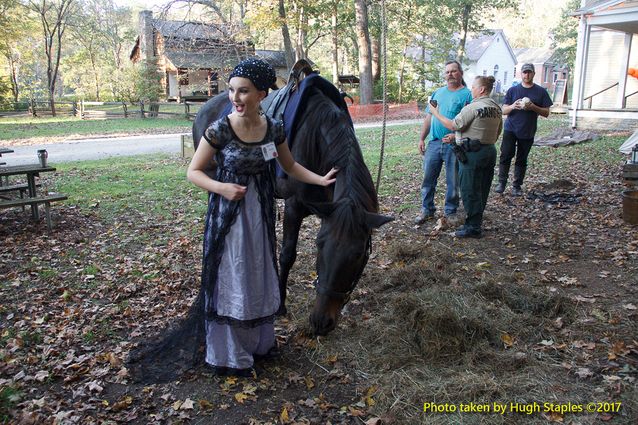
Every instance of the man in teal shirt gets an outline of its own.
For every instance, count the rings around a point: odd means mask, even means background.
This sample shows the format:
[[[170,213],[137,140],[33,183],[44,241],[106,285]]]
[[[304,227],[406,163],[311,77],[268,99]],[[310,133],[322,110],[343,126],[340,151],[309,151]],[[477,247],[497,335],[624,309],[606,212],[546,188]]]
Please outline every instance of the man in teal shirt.
[[[448,217],[456,213],[459,203],[457,160],[449,144],[442,143],[443,137],[452,132],[445,128],[438,119],[432,116],[428,105],[424,122],[421,130],[419,144],[419,151],[424,157],[423,167],[424,171],[424,177],[421,188],[422,201],[421,212],[414,222],[419,225],[435,217],[436,208],[434,202],[437,181],[444,162],[446,166],[446,192],[444,210],[444,214]],[[466,88],[463,78],[463,71],[458,61],[448,61],[445,66],[445,78],[447,85],[436,90],[430,100],[436,100],[438,105],[438,111],[447,118],[452,119],[460,112],[463,107],[472,102],[472,96],[470,90]],[[428,135],[432,135],[425,149],[425,140]]]

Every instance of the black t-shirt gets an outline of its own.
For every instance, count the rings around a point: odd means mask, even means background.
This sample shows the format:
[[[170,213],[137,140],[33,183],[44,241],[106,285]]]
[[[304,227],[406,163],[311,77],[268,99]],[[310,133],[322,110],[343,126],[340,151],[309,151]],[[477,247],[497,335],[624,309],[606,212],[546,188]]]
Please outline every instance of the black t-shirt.
[[[514,133],[519,139],[533,139],[537,129],[537,124],[538,114],[530,110],[519,110],[513,109],[506,118],[504,129]],[[526,88],[521,84],[509,88],[504,99],[504,104],[511,105],[520,99],[527,97],[536,105],[544,108],[552,106],[553,103],[546,89],[536,84],[529,88]]]

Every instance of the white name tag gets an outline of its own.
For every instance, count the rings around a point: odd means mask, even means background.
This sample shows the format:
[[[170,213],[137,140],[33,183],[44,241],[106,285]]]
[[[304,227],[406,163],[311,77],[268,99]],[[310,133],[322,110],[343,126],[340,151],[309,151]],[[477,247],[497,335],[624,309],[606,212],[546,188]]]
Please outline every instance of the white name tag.
[[[275,144],[272,142],[261,147],[263,156],[266,161],[268,161],[274,159],[278,157],[278,153]]]

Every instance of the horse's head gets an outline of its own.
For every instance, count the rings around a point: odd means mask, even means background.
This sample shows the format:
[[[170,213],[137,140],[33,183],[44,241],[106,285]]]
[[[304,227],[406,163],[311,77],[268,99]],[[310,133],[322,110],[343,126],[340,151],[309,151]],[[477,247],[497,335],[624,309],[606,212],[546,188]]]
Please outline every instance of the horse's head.
[[[310,205],[310,209],[322,219],[321,229],[317,238],[317,257],[316,268],[318,277],[316,283],[317,296],[310,318],[310,322],[316,335],[325,335],[334,329],[343,306],[349,301],[350,296],[363,272],[368,260],[371,249],[371,237],[372,229],[377,228],[393,219],[389,217],[367,211],[350,200],[343,199],[335,203]]]

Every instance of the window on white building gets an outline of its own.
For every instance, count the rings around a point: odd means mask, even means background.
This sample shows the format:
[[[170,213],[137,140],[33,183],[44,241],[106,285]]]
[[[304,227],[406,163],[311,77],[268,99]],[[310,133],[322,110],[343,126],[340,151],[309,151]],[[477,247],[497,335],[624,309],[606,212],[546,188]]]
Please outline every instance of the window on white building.
[[[507,85],[508,73],[508,71],[504,71],[503,80],[503,86]]]
[[[494,67],[493,75],[496,81],[497,79],[498,81],[498,73],[499,67],[500,66],[496,65]]]

